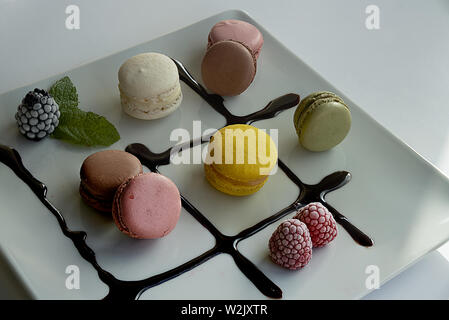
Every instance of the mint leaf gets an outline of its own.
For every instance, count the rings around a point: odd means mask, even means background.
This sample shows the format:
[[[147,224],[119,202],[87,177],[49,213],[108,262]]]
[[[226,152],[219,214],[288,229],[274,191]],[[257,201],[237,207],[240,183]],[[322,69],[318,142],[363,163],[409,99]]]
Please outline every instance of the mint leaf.
[[[108,146],[119,140],[120,136],[115,127],[104,117],[91,112],[85,112],[77,107],[79,103],[77,91],[69,77],[66,76],[59,80],[50,88],[49,92],[58,104],[61,115],[58,125],[51,137],[75,144],[89,146]]]
[[[60,139],[75,144],[89,146],[108,146],[114,143],[120,139],[120,136],[115,127],[104,117],[91,112],[86,112],[77,108],[72,107],[61,110],[61,115],[59,125],[55,129],[52,135],[53,138]]]
[[[73,108],[77,107],[79,103],[78,96],[76,88],[71,81],[69,77],[66,76],[59,80],[50,88],[49,93],[55,100],[59,106],[62,112],[65,108]]]

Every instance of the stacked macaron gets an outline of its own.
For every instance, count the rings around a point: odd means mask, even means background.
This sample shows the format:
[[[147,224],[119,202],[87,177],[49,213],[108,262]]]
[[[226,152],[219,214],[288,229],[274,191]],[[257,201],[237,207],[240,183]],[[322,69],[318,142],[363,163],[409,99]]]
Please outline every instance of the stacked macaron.
[[[116,150],[106,150],[92,154],[84,160],[80,171],[81,181],[79,190],[82,198],[88,205],[99,211],[111,213],[115,223],[119,230],[131,237],[143,239],[151,239],[163,237],[173,230],[180,216],[181,206],[180,194],[175,184],[168,178],[156,173],[143,173],[140,161],[133,155],[124,151]]]
[[[182,99],[182,94],[177,67],[173,61],[167,56],[159,53],[150,52],[136,55],[130,58],[122,64],[118,73],[121,104],[124,112],[131,116],[139,119],[148,120],[161,118],[166,116],[173,112],[180,106]]]
[[[258,58],[262,47],[264,42],[263,36],[259,30],[253,25],[247,22],[239,20],[224,20],[215,24],[210,31],[208,37],[208,41],[207,48],[209,48],[214,44],[221,41],[229,40],[229,39],[240,42],[244,43],[251,49],[254,54],[256,58]]]
[[[301,101],[294,114],[294,125],[298,136],[299,142],[304,148],[313,151],[324,151],[332,148],[342,142],[350,130],[351,124],[351,114],[348,107],[340,97],[331,92],[324,91],[320,91],[311,94]]]
[[[208,89],[217,94],[225,96],[233,96],[238,95],[245,91],[253,81],[256,74],[257,66],[257,62],[263,43],[263,37],[260,31],[254,26],[244,21],[236,20],[225,20],[219,22],[212,27],[208,36],[207,51],[202,60],[201,71],[204,84]]]
[[[106,150],[92,154],[85,159],[81,167],[80,173],[81,181],[79,189],[82,199],[90,206],[102,212],[111,212],[113,199],[117,188],[126,180],[142,173],[142,166],[139,160],[134,156],[127,152],[119,150]]]
[[[204,167],[206,178],[213,187],[222,192],[230,195],[239,196],[243,196],[252,194],[258,191],[265,184],[277,161],[277,152],[276,145],[268,134],[264,131],[249,125],[237,124],[227,126],[219,130],[213,135],[208,146],[208,150]]]

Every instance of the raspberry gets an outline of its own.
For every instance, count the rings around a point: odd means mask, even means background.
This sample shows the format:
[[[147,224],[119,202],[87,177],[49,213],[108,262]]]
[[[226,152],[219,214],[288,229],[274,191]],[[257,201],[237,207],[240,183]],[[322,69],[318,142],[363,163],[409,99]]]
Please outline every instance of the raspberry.
[[[307,225],[309,230],[313,245],[313,247],[320,247],[324,246],[332,241],[337,235],[337,228],[336,223],[332,215],[327,208],[318,202],[313,202],[298,210],[297,214],[292,218],[298,219]]]
[[[302,222],[296,219],[288,219],[280,224],[271,237],[269,241],[270,256],[273,261],[285,268],[293,270],[303,268],[310,260],[312,256],[312,244],[309,232],[306,225]]]

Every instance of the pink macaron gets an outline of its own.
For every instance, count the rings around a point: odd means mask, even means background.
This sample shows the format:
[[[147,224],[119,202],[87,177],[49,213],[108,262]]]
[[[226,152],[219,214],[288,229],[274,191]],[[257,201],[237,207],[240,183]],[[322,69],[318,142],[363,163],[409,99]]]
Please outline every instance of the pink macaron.
[[[262,34],[255,26],[247,22],[239,20],[224,20],[215,24],[210,31],[208,37],[208,48],[214,44],[221,41],[228,40],[232,40],[243,43],[250,48],[257,59],[259,55],[264,42]]]
[[[181,200],[179,191],[175,184],[168,178],[160,174],[154,173],[143,173],[129,179],[118,188],[114,198],[112,214],[117,227],[124,233],[133,238],[146,239],[152,239],[164,237],[174,229],[180,216],[181,208]]]

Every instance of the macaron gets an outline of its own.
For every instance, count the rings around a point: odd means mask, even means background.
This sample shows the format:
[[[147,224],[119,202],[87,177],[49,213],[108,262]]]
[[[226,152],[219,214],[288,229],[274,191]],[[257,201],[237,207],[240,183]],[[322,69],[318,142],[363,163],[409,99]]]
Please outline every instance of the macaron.
[[[122,183],[130,178],[139,174],[142,172],[142,166],[139,160],[133,155],[127,152],[119,150],[104,150],[93,154],[87,157],[84,161],[81,167],[80,173],[81,183],[80,181],[79,191],[82,198],[87,204],[97,210],[104,212],[111,212],[113,200],[116,190]]]
[[[175,111],[180,105],[183,97],[179,80],[178,70],[174,62],[168,56],[158,53],[150,52],[136,55],[124,62],[120,68],[118,74],[121,103],[124,112],[135,118],[146,120],[156,119],[164,117]]]
[[[243,196],[252,194],[260,190],[267,181],[277,161],[278,155],[276,145],[270,136],[264,131],[250,125],[242,124],[235,124],[223,128],[216,132],[211,138],[209,143],[204,166],[206,179],[216,189],[224,193],[235,196]]]
[[[312,151],[323,151],[331,149],[343,141],[350,129],[351,125],[351,114],[348,107],[341,98],[332,92],[320,91],[311,94],[301,101],[294,114],[294,125],[299,139],[299,143],[306,149]]]
[[[249,47],[243,43],[232,40],[224,40],[216,43],[210,46],[203,58],[201,66],[202,79],[205,85],[210,91],[223,96],[233,96],[238,95],[245,91],[251,84],[256,74],[256,59],[253,53]]]
[[[129,179],[118,188],[113,201],[113,216],[115,223],[120,231],[131,237],[141,239],[152,239],[164,237],[174,229],[180,216],[181,208],[181,200],[179,191],[175,184],[168,178],[160,174],[151,172],[144,173]]]
[[[209,33],[208,38],[208,48],[214,44],[220,41],[227,40],[233,40],[244,43],[251,49],[254,54],[256,58],[258,58],[262,47],[264,42],[262,34],[255,26],[247,22],[239,20],[234,20],[224,20],[217,23],[213,26]]]

